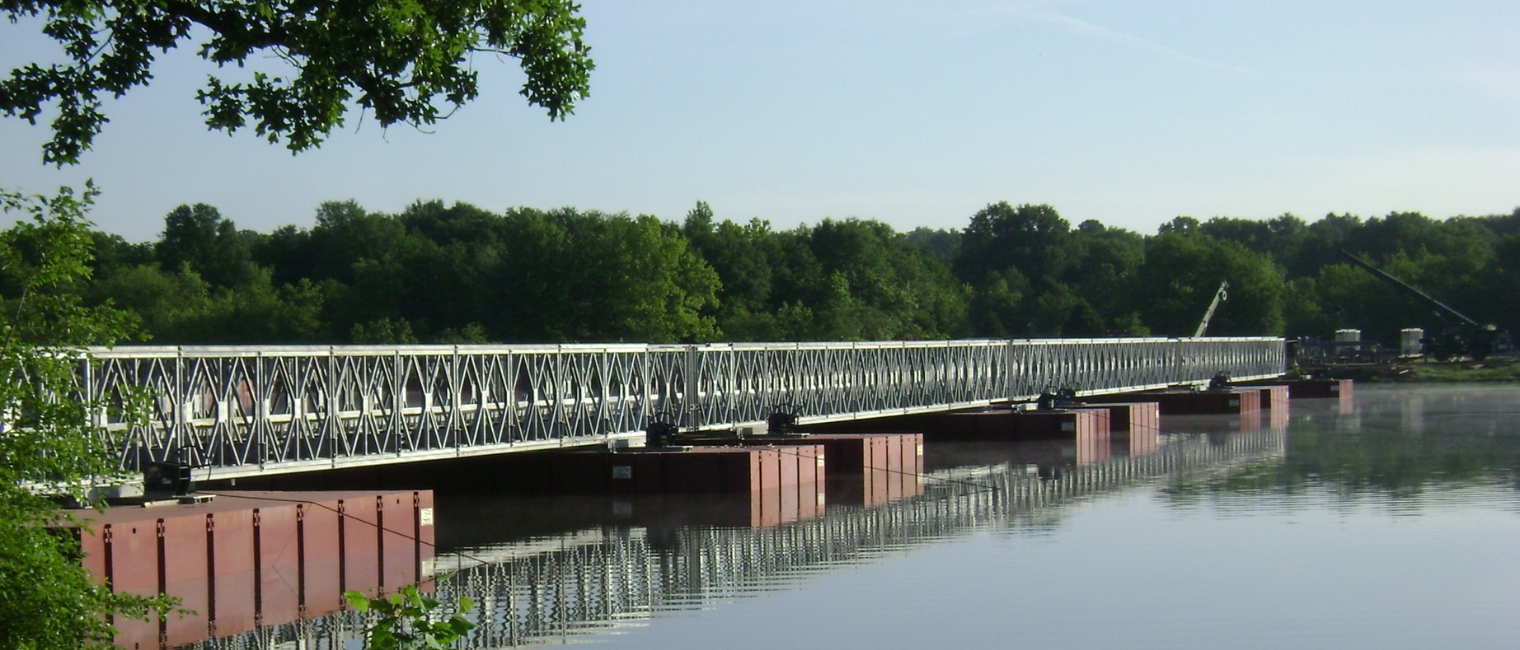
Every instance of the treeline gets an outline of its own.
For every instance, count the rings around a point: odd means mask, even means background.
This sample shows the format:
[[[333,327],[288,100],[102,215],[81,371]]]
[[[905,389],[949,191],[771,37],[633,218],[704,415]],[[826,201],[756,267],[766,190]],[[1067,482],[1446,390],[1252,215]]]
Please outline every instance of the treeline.
[[[287,226],[266,234],[239,229],[209,205],[180,206],[165,217],[164,231],[156,242],[134,243],[98,232],[92,281],[80,289],[91,303],[109,302],[141,318],[140,341],[162,344],[298,343],[657,342],[932,339],[959,337],[1191,335],[1222,279],[1230,280],[1229,298],[1212,322],[1209,334],[1324,336],[1341,327],[1360,327],[1372,338],[1396,341],[1398,328],[1440,324],[1431,312],[1336,257],[1342,248],[1365,256],[1480,320],[1511,326],[1520,321],[1520,209],[1509,215],[1434,220],[1412,212],[1371,219],[1335,214],[1311,223],[1288,214],[1269,220],[1176,218],[1150,237],[1088,220],[1074,227],[1049,206],[996,203],[976,213],[964,229],[898,231],[880,222],[844,218],[779,231],[757,218],[744,223],[718,219],[702,202],[679,224],[651,217],[562,209],[514,208],[498,214],[468,204],[416,203],[398,214],[371,213],[353,202],[323,204],[311,229]]]

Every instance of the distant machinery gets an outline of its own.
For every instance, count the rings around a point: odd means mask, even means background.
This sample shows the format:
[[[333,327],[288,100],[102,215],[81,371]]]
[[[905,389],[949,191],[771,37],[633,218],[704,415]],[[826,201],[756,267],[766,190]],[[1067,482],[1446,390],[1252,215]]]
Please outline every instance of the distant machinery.
[[[1216,392],[1223,391],[1228,391],[1233,388],[1231,375],[1227,372],[1221,371],[1211,378],[1208,384],[1207,390]]]
[[[681,433],[678,415],[669,411],[655,412],[646,425],[645,430],[647,447],[660,449],[674,446],[676,440]]]
[[[1334,344],[1333,351],[1336,356],[1342,358],[1354,358],[1362,353],[1362,333],[1360,329],[1345,328],[1336,330],[1334,334]]]
[[[1404,358],[1421,356],[1423,352],[1423,346],[1421,342],[1425,337],[1424,329],[1420,328],[1406,328],[1401,330],[1399,354]]]
[[[1341,250],[1342,256],[1429,307],[1444,323],[1442,330],[1420,339],[1423,354],[1442,361],[1465,355],[1476,360],[1483,360],[1493,353],[1507,351],[1510,347],[1510,334],[1492,324],[1482,324],[1444,303],[1346,250]]]
[[[1054,389],[1047,388],[1040,393],[1036,401],[1036,408],[1043,411],[1074,408],[1079,407],[1080,403],[1077,398],[1077,389],[1068,386]]]
[[[773,407],[766,417],[767,425],[767,433],[771,435],[788,435],[796,433],[796,428],[802,412],[795,404],[788,402]]]
[[[1193,336],[1195,338],[1203,337],[1210,322],[1220,304],[1228,299],[1227,292],[1229,285],[1228,280],[1222,280],[1218,289],[1215,294],[1211,303]]]

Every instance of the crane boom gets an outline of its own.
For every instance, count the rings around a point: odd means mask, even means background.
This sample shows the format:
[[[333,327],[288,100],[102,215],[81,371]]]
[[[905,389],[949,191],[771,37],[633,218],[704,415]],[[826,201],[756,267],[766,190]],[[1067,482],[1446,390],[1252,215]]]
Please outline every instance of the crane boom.
[[[1361,267],[1423,302],[1444,318],[1449,315],[1474,328],[1483,329],[1483,325],[1441,301],[1429,295],[1346,250],[1341,249],[1341,255]]]
[[[1222,280],[1219,288],[1216,292],[1210,306],[1200,323],[1193,337],[1198,338],[1203,337],[1208,326],[1212,318],[1220,304],[1227,299],[1227,290],[1229,285],[1227,280]]]

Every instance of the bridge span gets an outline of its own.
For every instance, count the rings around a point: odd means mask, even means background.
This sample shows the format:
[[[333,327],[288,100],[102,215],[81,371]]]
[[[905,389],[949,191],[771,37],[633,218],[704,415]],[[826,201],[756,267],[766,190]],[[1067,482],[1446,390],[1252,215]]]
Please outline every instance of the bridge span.
[[[1036,396],[1045,387],[1071,386],[1084,395],[1131,391],[1205,381],[1221,370],[1240,380],[1281,376],[1286,352],[1282,338],[1147,338],[669,345],[648,344],[333,346],[126,346],[91,349],[94,360],[84,368],[86,396],[112,403],[139,389],[150,394],[150,420],[145,424],[129,424],[110,411],[91,414],[95,424],[125,439],[120,465],[129,471],[150,460],[184,460],[196,465],[198,481],[565,447],[624,444],[642,439],[645,424],[658,413],[672,414],[685,428],[718,430],[761,421],[778,406],[794,409],[809,423],[975,407]]]

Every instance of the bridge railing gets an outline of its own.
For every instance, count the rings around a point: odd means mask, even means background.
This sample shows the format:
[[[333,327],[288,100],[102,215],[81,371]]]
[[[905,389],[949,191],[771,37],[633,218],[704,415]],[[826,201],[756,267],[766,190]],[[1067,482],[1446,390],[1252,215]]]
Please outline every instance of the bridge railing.
[[[689,428],[720,428],[761,420],[774,408],[793,408],[811,422],[974,406],[1033,396],[1043,387],[1073,386],[1091,394],[1203,381],[1222,370],[1239,379],[1276,376],[1283,372],[1284,342],[1276,338],[1135,339],[985,340],[898,342],[668,345],[248,346],[125,347],[94,349],[84,377],[89,396],[109,402],[142,388],[153,397],[147,425],[123,423],[109,413],[94,414],[97,424],[124,439],[121,467],[134,470],[147,460],[187,460],[221,478],[593,444],[637,436],[651,418],[667,413]]]
[[[1285,351],[1283,339],[1252,337],[1212,337],[1191,339],[1132,338],[1015,340],[1008,342],[1010,383],[1006,393],[1015,399],[1033,397],[1046,388],[1074,387],[1086,395],[1151,389],[1207,380],[1219,372],[1227,372],[1236,380],[1276,377],[1284,373]]]
[[[694,346],[693,386],[680,395],[686,426],[705,427],[763,420],[773,408],[787,406],[815,421],[846,415],[860,417],[985,404],[1007,398],[1008,341],[966,340],[960,341],[901,342],[721,344]]]

